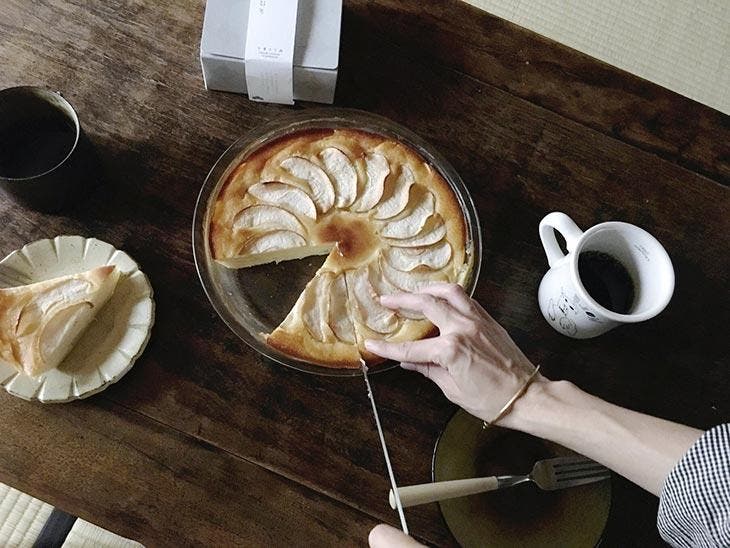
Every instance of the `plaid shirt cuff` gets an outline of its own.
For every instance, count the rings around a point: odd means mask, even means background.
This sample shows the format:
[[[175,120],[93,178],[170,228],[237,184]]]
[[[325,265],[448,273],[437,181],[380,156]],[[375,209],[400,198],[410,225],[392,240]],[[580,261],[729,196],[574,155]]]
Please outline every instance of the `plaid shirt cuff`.
[[[707,547],[730,546],[730,424],[724,424],[707,431],[690,449],[679,462],[666,479],[660,497],[657,525],[662,538],[672,546],[681,547]]]

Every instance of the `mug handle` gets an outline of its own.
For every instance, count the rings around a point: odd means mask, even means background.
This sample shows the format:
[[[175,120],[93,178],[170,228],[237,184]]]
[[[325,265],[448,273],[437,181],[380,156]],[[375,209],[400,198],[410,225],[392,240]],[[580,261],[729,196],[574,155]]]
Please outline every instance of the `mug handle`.
[[[562,212],[552,212],[545,216],[540,223],[539,228],[539,233],[541,241],[548,259],[549,266],[552,267],[560,260],[565,257],[557,241],[554,231],[557,230],[566,240],[567,249],[569,253],[574,250],[576,244],[583,233],[571,218]]]

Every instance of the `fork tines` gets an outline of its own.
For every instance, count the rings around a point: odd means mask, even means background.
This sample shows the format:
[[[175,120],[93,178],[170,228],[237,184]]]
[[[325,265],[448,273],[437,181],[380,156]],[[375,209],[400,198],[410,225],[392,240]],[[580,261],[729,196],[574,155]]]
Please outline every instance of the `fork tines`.
[[[577,481],[588,479],[606,479],[610,477],[610,471],[602,465],[592,460],[582,457],[565,457],[563,458],[554,459],[551,463],[555,476],[556,482]]]

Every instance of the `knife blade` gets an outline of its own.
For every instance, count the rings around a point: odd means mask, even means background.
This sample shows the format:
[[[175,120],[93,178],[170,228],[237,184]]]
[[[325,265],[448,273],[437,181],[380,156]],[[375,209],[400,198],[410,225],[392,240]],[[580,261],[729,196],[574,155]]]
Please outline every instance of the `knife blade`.
[[[390,481],[392,492],[394,493],[395,505],[400,519],[402,530],[405,534],[409,534],[409,532],[400,498],[398,489],[384,436],[377,408],[368,375],[368,369],[364,360],[360,357],[360,362],[366,386],[369,400],[370,400],[384,457]]]

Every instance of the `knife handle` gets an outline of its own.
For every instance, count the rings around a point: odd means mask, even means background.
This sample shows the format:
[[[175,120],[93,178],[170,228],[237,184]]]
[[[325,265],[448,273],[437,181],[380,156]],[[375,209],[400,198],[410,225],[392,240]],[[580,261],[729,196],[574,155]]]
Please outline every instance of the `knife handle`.
[[[496,476],[490,477],[474,478],[422,484],[397,488],[402,507],[407,507],[490,491],[496,490],[498,486],[498,480]],[[390,489],[389,500],[391,508],[396,509],[394,493]]]

